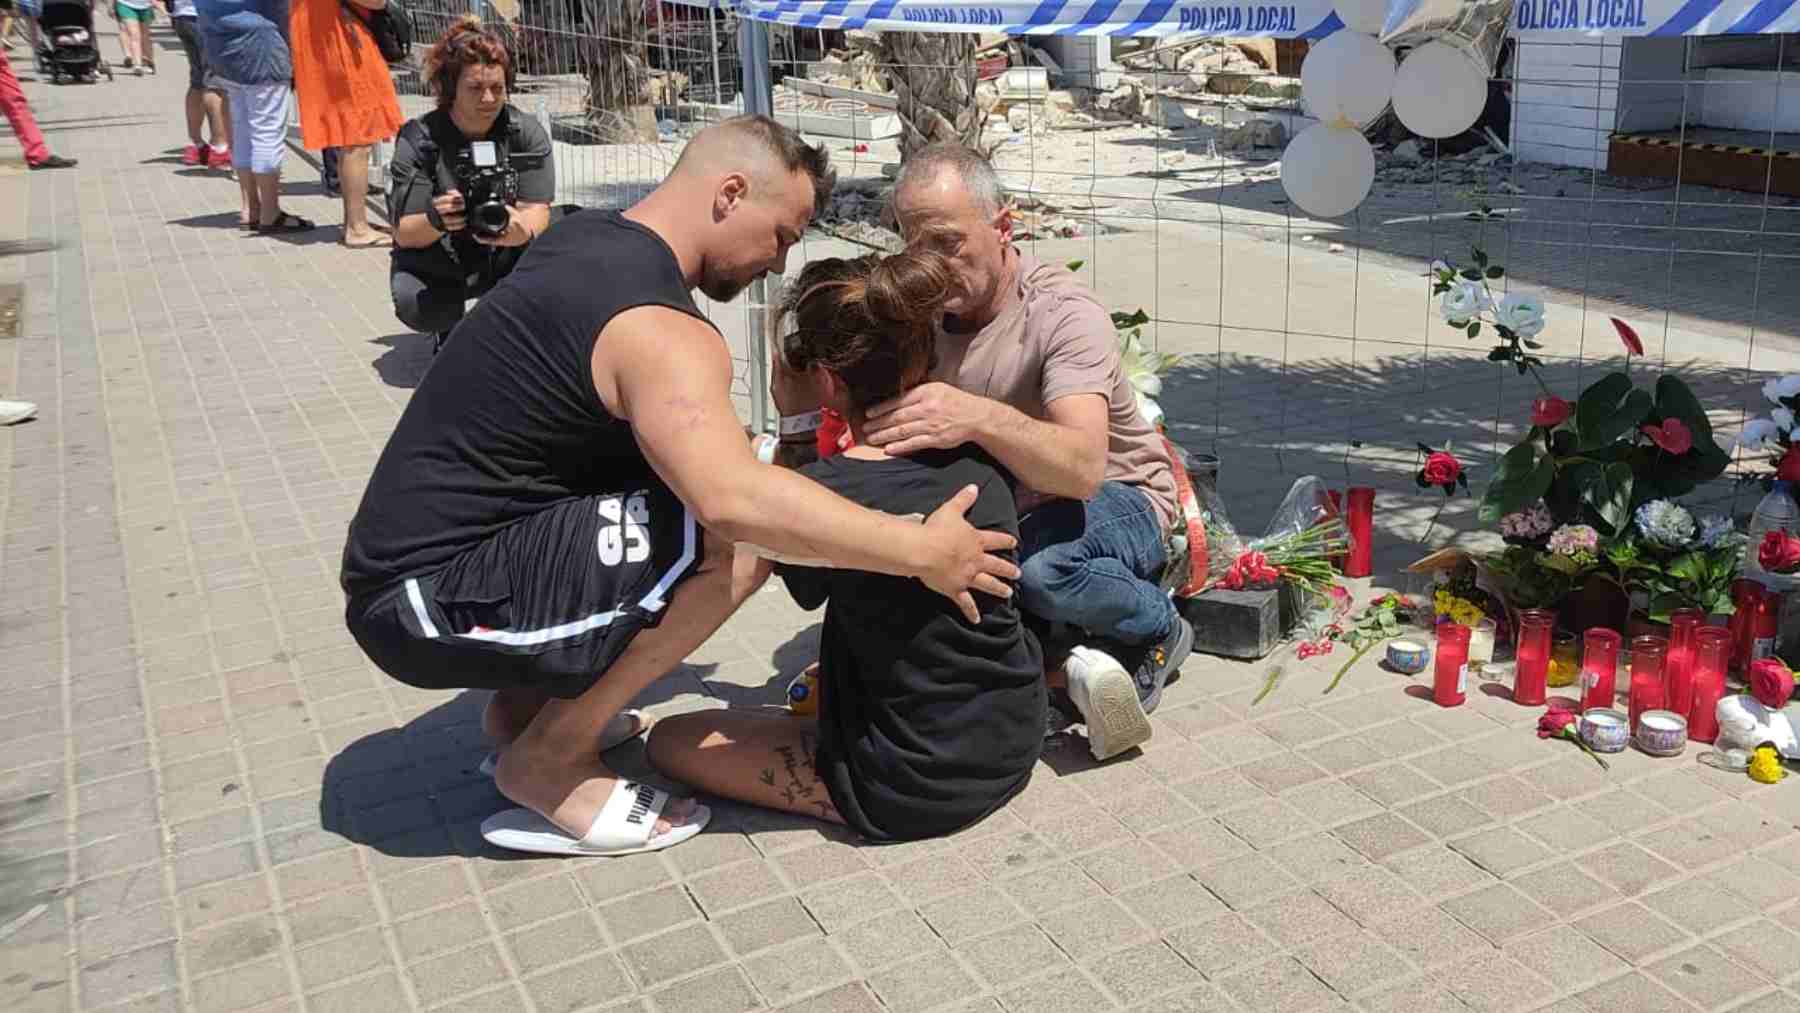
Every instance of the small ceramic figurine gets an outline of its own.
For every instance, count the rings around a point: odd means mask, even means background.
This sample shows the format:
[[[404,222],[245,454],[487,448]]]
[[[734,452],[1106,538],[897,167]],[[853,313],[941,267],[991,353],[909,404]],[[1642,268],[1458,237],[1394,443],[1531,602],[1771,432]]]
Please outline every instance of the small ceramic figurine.
[[[1765,743],[1772,745],[1780,756],[1800,759],[1800,743],[1789,717],[1784,711],[1770,710],[1750,695],[1734,695],[1720,699],[1715,710],[1719,727],[1715,748],[1720,751],[1736,748],[1749,751]]]
[[[808,716],[817,715],[819,686],[817,665],[810,666],[791,681],[787,690],[787,699],[790,710],[795,715]]]

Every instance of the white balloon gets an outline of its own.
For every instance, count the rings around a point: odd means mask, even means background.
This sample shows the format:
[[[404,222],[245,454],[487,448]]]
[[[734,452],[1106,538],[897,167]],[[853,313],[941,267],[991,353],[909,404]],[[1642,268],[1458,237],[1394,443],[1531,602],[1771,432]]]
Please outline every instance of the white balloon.
[[[1308,127],[1293,138],[1284,153],[1281,165],[1281,182],[1290,199],[1303,210],[1316,217],[1327,218],[1341,216],[1356,208],[1369,193],[1373,181],[1375,166],[1373,150],[1360,131],[1321,123]]]
[[[1387,106],[1395,84],[1395,65],[1392,53],[1372,36],[1349,31],[1338,31],[1313,46],[1307,54],[1302,67],[1302,97],[1309,110],[1322,122],[1336,126],[1361,127],[1375,120]]]
[[[1431,42],[1412,50],[1401,63],[1394,80],[1392,100],[1395,112],[1402,124],[1415,134],[1427,138],[1453,137],[1470,128],[1479,118],[1487,101],[1488,91],[1486,76],[1473,60],[1454,47],[1442,42]]]
[[[1387,5],[1385,0],[1336,0],[1335,9],[1339,18],[1350,31],[1372,35],[1379,35],[1384,27],[1387,14]]]

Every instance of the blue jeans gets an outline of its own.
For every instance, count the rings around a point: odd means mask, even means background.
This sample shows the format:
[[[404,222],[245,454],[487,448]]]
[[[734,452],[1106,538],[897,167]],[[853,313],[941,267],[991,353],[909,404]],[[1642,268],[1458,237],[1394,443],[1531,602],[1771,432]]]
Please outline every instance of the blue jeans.
[[[1177,616],[1173,604],[1157,583],[1167,562],[1167,544],[1150,501],[1140,489],[1107,480],[1091,501],[1055,500],[1020,518],[1020,552],[1022,574],[1018,586],[1020,607],[1042,620],[1064,623],[1131,646],[1157,644],[1172,631]]]

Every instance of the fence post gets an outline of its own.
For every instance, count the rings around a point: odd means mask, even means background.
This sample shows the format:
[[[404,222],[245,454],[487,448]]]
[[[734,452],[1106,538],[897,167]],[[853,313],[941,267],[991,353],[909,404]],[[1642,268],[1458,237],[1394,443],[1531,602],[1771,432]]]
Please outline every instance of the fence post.
[[[768,322],[769,284],[764,278],[758,278],[750,285],[748,300],[747,352],[748,356],[747,381],[752,412],[751,426],[756,433],[773,432],[769,396],[768,368],[770,361]],[[768,24],[747,16],[740,16],[738,24],[741,73],[742,113],[772,115],[773,109]]]

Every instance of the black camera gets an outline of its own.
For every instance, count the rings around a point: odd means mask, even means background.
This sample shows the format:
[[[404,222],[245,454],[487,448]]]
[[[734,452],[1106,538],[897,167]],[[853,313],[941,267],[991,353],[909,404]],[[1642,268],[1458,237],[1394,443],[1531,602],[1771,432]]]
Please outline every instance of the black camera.
[[[454,162],[453,169],[459,191],[463,196],[467,230],[477,236],[496,238],[506,232],[510,222],[510,208],[517,200],[518,174],[509,164],[502,164],[495,144],[490,141],[478,141],[463,147]]]

